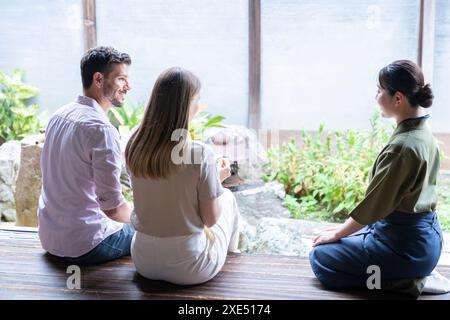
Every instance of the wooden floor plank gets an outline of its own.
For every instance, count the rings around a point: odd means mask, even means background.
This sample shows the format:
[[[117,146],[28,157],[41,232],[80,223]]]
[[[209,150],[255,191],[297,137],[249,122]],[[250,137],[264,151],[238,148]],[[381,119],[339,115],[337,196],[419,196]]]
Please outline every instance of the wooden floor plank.
[[[305,299],[311,300],[342,299],[407,299],[409,297],[386,292],[375,292],[366,290],[334,291],[325,290],[314,276],[310,268],[308,259],[294,256],[235,254],[229,255],[221,272],[212,280],[204,284],[193,286],[177,286],[161,281],[151,281],[140,276],[136,271],[132,260],[128,257],[97,266],[82,267],[82,290],[68,290],[66,283],[69,274],[66,273],[67,264],[46,253],[41,247],[36,230],[0,230],[0,299],[87,299],[91,300],[104,299],[232,299],[298,300]],[[450,299],[450,295],[423,295],[419,299]],[[450,278],[450,266],[439,266],[438,270]]]

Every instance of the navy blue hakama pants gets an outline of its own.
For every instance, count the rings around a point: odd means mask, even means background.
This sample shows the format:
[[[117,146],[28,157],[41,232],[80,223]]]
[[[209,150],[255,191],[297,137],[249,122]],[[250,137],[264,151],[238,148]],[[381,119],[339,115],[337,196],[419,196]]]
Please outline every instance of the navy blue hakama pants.
[[[359,231],[334,243],[329,243],[317,246],[310,252],[310,264],[315,275],[325,286],[336,289],[348,287],[366,287],[367,280],[373,273],[368,271],[368,267],[372,265],[378,266],[381,274],[381,282],[395,280],[426,277],[431,273],[439,260],[442,248],[442,233],[439,221],[435,212],[420,214],[413,214],[398,212],[394,212],[387,217],[363,228]]]

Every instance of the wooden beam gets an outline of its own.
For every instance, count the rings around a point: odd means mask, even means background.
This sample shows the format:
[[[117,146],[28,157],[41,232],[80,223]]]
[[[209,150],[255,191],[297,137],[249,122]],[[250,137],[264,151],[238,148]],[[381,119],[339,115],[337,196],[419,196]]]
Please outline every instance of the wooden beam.
[[[249,0],[249,94],[248,117],[248,126],[253,129],[259,129],[261,126],[261,104],[260,100],[261,94],[261,0]]]
[[[95,4],[95,0],[83,0],[83,7],[84,41],[84,45],[85,51],[89,50],[97,45],[96,28],[96,17]]]
[[[417,63],[422,69],[424,73],[426,83],[433,81],[434,57],[434,49],[435,27],[435,22],[436,0],[420,0],[420,10],[419,27],[418,52]]]
[[[419,20],[418,39],[418,45],[417,60],[417,64],[422,67],[423,53],[423,48],[424,20],[424,1],[420,0],[419,15]]]

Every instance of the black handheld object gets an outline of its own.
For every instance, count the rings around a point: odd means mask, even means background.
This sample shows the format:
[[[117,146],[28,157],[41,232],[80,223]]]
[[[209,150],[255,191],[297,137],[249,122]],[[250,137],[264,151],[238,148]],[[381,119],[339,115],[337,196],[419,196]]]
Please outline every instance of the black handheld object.
[[[234,175],[238,173],[239,165],[238,167],[238,163],[239,162],[235,161],[230,165],[230,171],[231,175]]]

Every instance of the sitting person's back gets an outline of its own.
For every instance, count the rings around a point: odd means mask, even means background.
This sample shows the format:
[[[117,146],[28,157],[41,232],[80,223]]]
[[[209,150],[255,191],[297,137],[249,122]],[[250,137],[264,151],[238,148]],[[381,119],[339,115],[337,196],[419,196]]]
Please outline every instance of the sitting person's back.
[[[237,251],[239,233],[238,224],[239,211],[231,191],[222,188],[221,182],[230,174],[229,164],[222,162],[223,166],[219,169],[214,154],[211,149],[199,142],[191,142],[186,134],[182,142],[174,141],[172,133],[178,129],[187,130],[188,117],[192,117],[196,112],[199,82],[189,71],[173,68],[164,72],[157,81],[142,122],[137,131],[131,137],[126,150],[126,157],[133,190],[135,208],[131,219],[137,232],[132,244],[131,253],[138,272],[143,276],[151,279],[167,281],[178,284],[193,284],[205,282],[215,276],[223,266],[228,251]],[[177,150],[182,151],[185,156],[179,157]]]
[[[137,230],[146,234],[158,237],[169,237],[184,236],[204,232],[204,224],[199,214],[199,199],[208,200],[218,198],[225,190],[221,185],[218,177],[216,161],[212,150],[207,146],[197,141],[192,141],[192,152],[195,158],[202,162],[180,165],[175,172],[165,179],[151,179],[130,175],[132,184],[135,207],[131,220]]]
[[[118,139],[114,130],[110,128],[95,101],[85,96],[80,96],[77,101],[59,109],[49,121],[42,156],[43,185],[40,199],[39,212],[39,228],[40,238],[44,249],[53,254],[60,256],[77,257],[89,251],[105,237],[121,229],[123,224],[112,220],[105,215],[100,207],[113,208],[119,206],[123,200],[120,187],[109,175],[100,176],[101,173],[117,171],[117,162],[101,162],[101,166],[95,167],[98,176],[94,176],[90,161],[98,158],[90,152],[93,148],[95,153],[108,152],[108,145],[106,137],[111,136]],[[95,178],[102,178],[105,184],[96,190]],[[109,154],[111,160],[121,156]],[[96,192],[100,191],[98,200]],[[99,148],[103,144],[104,150]],[[114,142],[112,138],[108,141]]]
[[[51,254],[64,258],[72,263],[83,264],[101,263],[130,253],[131,240],[135,231],[130,224],[122,224],[130,221],[131,210],[126,203],[121,191],[120,176],[122,160],[118,133],[106,117],[106,111],[112,106],[120,106],[123,102],[126,91],[130,89],[127,80],[128,65],[132,62],[128,56],[108,47],[98,47],[87,52],[81,62],[81,70],[84,92],[77,100],[59,109],[51,118],[46,129],[46,138],[41,157],[42,187],[38,210],[39,228],[39,235],[43,248]]]

